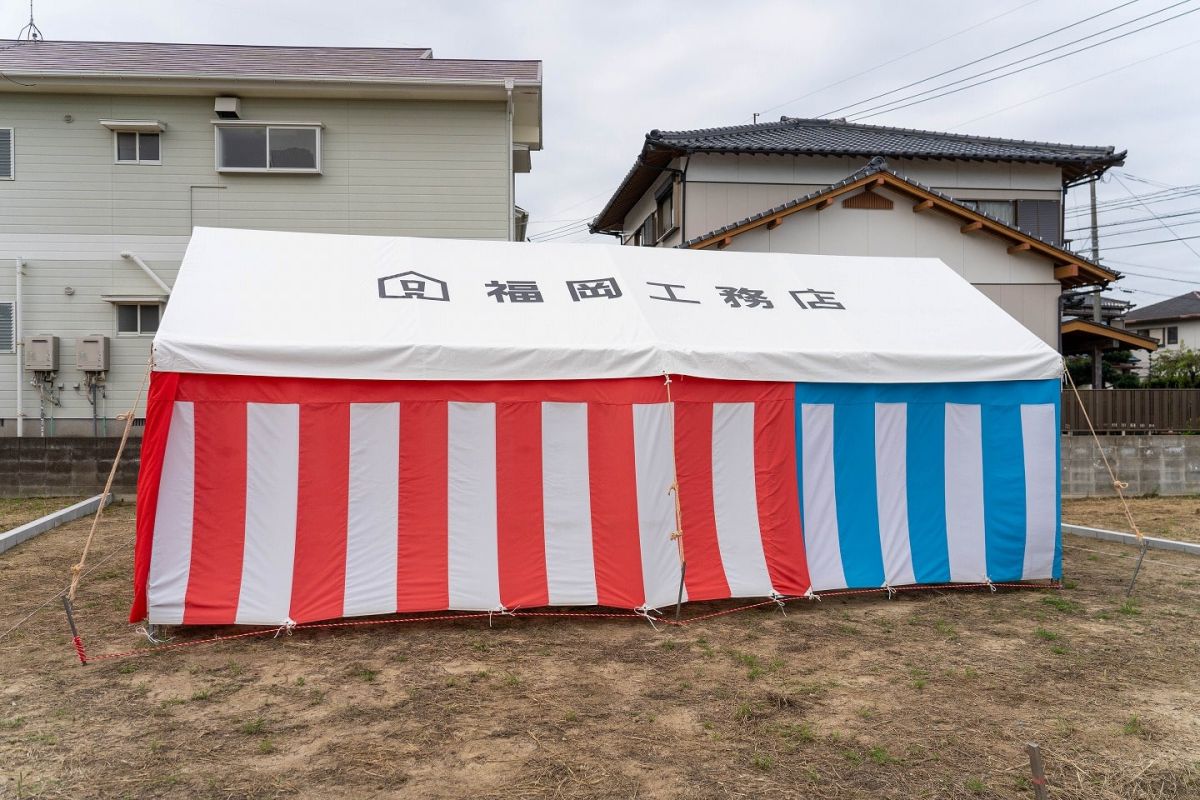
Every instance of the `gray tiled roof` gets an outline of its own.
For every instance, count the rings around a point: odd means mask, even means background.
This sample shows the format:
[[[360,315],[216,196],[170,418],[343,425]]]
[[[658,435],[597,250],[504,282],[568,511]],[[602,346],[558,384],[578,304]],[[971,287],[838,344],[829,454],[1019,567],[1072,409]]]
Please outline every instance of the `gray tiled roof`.
[[[332,78],[370,81],[431,80],[470,81],[511,79],[532,82],[541,80],[541,62],[533,60],[524,61],[435,59],[428,48],[303,47],[132,42],[28,41],[0,40],[0,71],[11,77],[30,76],[199,77],[283,79]]]
[[[647,139],[690,152],[784,153],[810,155],[879,155],[892,158],[933,158],[1012,161],[1055,164],[1104,161],[1120,157],[1111,146],[1097,147],[979,136],[861,124],[838,120],[793,118],[785,117],[778,122],[685,131],[651,131]]]
[[[1146,321],[1169,320],[1200,316],[1200,291],[1191,291],[1179,296],[1143,307],[1127,314],[1125,319],[1127,328],[1136,323]]]

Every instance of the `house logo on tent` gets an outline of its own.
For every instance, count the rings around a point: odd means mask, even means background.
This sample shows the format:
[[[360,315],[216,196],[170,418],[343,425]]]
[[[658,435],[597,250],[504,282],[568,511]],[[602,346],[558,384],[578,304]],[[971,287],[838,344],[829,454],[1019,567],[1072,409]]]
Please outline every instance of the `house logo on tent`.
[[[402,299],[419,299],[449,302],[448,286],[444,281],[413,271],[407,271],[378,279],[379,298]]]

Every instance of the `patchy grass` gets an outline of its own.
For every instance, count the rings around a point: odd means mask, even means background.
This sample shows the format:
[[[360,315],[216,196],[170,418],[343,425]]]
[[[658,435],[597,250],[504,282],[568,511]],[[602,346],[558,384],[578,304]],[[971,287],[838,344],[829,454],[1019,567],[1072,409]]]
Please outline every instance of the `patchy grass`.
[[[1200,496],[1180,497],[1138,497],[1128,498],[1131,511],[1138,526],[1145,535],[1184,541],[1200,542]],[[1132,532],[1119,499],[1115,497],[1063,499],[1063,520],[1070,523],[1124,532]]]
[[[319,630],[184,648],[143,658],[78,666],[65,634],[61,610],[50,605],[0,645],[0,797],[323,797],[640,798],[658,800],[680,797],[943,798],[974,797],[1025,800],[1032,796],[1023,744],[1041,743],[1054,800],[1187,800],[1200,796],[1200,734],[1193,711],[1200,687],[1194,647],[1200,623],[1200,559],[1157,551],[1142,569],[1130,613],[1122,610],[1134,549],[1068,537],[1063,553],[1070,591],[931,592],[789,604],[787,617],[770,607],[705,621],[691,628],[654,630],[642,623],[503,617],[492,623],[422,624]],[[89,651],[95,654],[148,646],[126,623],[134,508],[119,505],[105,515],[90,559],[113,558],[81,585],[76,614]],[[0,556],[0,633],[62,586],[89,522],[81,519]],[[164,630],[179,643],[233,631],[229,628]],[[699,603],[684,612],[703,613],[727,606]]]
[[[35,498],[0,498],[0,533],[35,520],[88,498],[73,496],[63,496],[61,497]]]

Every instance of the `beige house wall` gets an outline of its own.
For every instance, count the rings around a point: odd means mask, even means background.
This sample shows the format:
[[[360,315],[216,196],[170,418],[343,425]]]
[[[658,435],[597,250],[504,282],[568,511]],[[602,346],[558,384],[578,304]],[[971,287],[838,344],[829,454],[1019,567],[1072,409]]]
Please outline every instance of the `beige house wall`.
[[[92,333],[111,336],[112,363],[100,412],[110,419],[132,405],[149,356],[150,336],[116,335],[116,309],[101,295],[162,295],[155,283],[119,253],[128,249],[142,258],[171,285],[193,226],[506,240],[510,217],[507,113],[503,102],[242,98],[242,120],[322,123],[321,174],[234,174],[215,171],[213,97],[6,94],[0,108],[0,127],[14,128],[15,180],[0,180],[0,303],[15,294],[14,259],[26,259],[23,312],[25,335],[49,333],[60,336],[60,406],[47,408],[58,434],[92,432],[91,411],[75,361],[75,338]],[[163,121],[162,165],[115,165],[112,132],[100,126],[100,119],[151,119]],[[16,353],[0,353],[0,436],[15,432]],[[37,393],[25,386],[26,436],[40,432]],[[219,325],[221,309],[213,309],[214,325]]]

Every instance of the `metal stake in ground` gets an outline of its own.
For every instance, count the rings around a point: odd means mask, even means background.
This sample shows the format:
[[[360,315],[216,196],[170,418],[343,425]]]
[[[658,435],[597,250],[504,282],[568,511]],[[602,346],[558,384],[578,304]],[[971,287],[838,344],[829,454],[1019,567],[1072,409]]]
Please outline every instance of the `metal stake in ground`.
[[[1029,756],[1032,778],[1036,800],[1048,800],[1048,792],[1046,786],[1043,761],[1038,743],[1026,743],[1026,750]]]
[[[1149,542],[1143,539],[1140,548],[1138,557],[1132,577],[1126,593],[1126,598],[1130,597],[1134,589],[1137,578],[1141,569],[1144,557],[1149,546]]]

